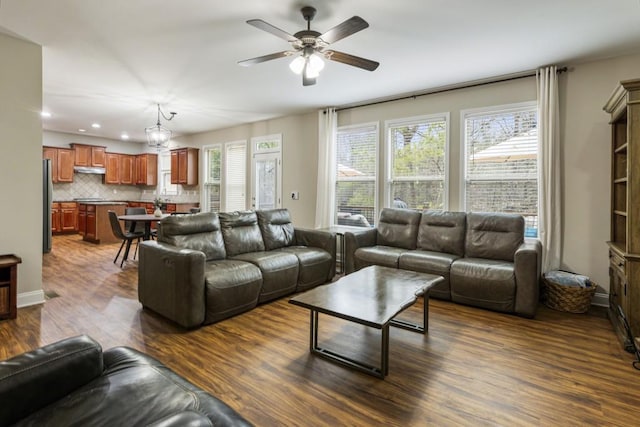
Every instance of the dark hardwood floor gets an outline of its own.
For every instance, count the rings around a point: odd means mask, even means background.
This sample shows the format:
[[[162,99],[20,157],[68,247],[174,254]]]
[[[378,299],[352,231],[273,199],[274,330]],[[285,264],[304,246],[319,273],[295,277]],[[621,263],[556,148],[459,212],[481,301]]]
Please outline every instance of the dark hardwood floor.
[[[199,386],[225,401],[257,426],[351,426],[500,425],[519,426],[582,425],[631,426],[640,424],[640,372],[631,367],[632,355],[623,351],[602,311],[579,315],[557,312],[542,306],[534,320],[434,300],[430,300],[430,327],[427,336],[396,328],[390,331],[390,373],[383,381],[309,355],[309,311],[288,303],[288,297],[260,306],[250,312],[195,330],[184,330],[142,308],[137,300],[137,261],[129,261],[122,270],[112,262],[119,245],[96,245],[83,242],[78,236],[55,236],[52,253],[44,255],[43,286],[48,296],[47,304],[19,309],[17,320],[0,321],[0,360],[76,334],[89,334],[105,348],[124,345],[147,352]],[[320,340],[338,349],[376,361],[380,333],[341,320],[320,316]],[[420,322],[421,301],[402,314],[413,321]]]

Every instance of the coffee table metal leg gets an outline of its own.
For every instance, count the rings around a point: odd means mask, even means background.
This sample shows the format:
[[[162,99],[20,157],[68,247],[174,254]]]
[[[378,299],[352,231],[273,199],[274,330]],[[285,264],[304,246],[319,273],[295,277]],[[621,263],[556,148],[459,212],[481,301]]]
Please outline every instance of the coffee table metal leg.
[[[389,324],[386,324],[382,329],[382,337],[381,342],[382,340],[381,351],[381,367],[380,372],[381,370],[382,377],[388,375],[389,366]]]
[[[406,321],[397,319],[392,319],[390,322],[391,325],[404,329],[425,334],[428,329],[428,313],[429,315],[428,305],[429,297],[428,292],[424,294],[423,303],[423,324],[421,325]]]

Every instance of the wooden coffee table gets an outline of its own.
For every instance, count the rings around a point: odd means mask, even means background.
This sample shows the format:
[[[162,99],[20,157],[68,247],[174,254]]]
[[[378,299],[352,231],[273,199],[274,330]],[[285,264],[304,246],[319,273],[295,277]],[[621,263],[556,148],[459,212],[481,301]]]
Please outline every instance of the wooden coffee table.
[[[310,310],[310,349],[311,353],[346,366],[383,379],[388,374],[389,326],[392,325],[424,334],[428,328],[428,290],[445,279],[441,276],[378,266],[370,266],[343,277],[333,283],[317,287],[292,298],[289,302],[306,308]],[[318,312],[381,330],[381,356],[380,367],[372,366],[318,346]],[[423,324],[419,325],[394,319],[401,312],[415,303],[419,296],[424,296],[424,311]]]

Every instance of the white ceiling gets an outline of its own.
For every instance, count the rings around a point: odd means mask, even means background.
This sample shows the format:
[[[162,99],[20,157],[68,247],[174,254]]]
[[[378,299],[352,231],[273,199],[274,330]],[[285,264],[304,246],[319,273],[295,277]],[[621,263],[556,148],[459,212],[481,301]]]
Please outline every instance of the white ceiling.
[[[275,1],[249,0],[0,0],[0,31],[43,45],[43,109],[50,111],[53,117],[43,120],[43,129],[75,133],[83,127],[89,135],[118,139],[126,131],[133,141],[144,141],[144,128],[156,124],[156,101],[167,111],[179,112],[173,121],[162,123],[178,134],[191,134],[331,106],[343,106],[397,95],[423,92],[432,88],[524,71],[550,64],[560,65],[640,51],[640,2],[636,0],[286,0]],[[315,86],[303,87],[300,77],[288,70],[289,57],[246,67],[237,66],[237,61],[289,49],[288,42],[244,23],[257,17],[292,34],[306,27],[299,10],[306,4],[319,9],[311,28],[322,33],[354,15],[363,17],[371,27],[333,44],[334,49],[381,62],[373,73],[329,60]],[[97,131],[89,126],[96,121],[103,126]]]

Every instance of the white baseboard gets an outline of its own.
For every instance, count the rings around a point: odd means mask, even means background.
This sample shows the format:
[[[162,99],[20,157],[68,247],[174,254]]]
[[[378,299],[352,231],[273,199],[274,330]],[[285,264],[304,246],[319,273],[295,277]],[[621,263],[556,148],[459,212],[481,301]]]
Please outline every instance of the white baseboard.
[[[605,293],[595,293],[591,303],[591,305],[599,306],[604,307],[608,307],[609,305],[609,294]]]
[[[20,308],[38,304],[41,304],[45,302],[45,295],[43,290],[38,290],[40,291],[36,291],[21,293],[17,295],[17,307]]]

